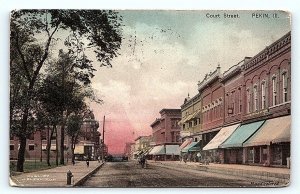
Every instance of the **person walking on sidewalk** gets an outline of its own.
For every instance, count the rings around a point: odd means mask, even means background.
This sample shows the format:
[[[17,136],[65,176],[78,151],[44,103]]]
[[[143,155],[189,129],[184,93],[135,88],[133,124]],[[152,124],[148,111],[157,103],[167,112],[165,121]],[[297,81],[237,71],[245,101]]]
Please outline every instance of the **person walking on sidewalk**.
[[[87,157],[86,162],[87,167],[89,167],[89,159]]]

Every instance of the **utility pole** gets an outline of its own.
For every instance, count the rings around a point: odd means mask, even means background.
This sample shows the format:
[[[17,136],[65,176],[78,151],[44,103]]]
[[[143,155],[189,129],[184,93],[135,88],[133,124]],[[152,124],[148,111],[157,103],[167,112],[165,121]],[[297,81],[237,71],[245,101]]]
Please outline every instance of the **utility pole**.
[[[103,119],[103,123],[102,138],[102,162],[104,162],[104,151],[105,147],[104,140],[105,124],[105,115],[104,115]]]

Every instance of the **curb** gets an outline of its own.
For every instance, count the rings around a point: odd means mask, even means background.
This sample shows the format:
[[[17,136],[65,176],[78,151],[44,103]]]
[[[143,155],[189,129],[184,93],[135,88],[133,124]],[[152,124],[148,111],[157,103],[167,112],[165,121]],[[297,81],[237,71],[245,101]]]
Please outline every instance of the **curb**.
[[[101,168],[105,163],[104,161],[102,164],[101,164],[93,170],[81,178],[70,187],[76,187],[80,186],[89,178]]]

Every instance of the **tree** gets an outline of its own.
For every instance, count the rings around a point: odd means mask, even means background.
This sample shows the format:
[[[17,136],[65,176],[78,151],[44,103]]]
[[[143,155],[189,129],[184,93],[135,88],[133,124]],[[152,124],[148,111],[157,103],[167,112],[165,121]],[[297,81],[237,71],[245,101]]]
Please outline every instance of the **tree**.
[[[66,132],[67,134],[71,139],[71,153],[72,163],[74,163],[75,159],[74,152],[77,141],[78,143],[78,138],[81,134],[81,126],[83,122],[83,116],[79,114],[75,114],[70,116],[67,122],[66,128]]]
[[[20,148],[18,154],[17,171],[23,172],[23,167],[26,144],[26,135],[29,129],[29,125],[32,120],[30,114],[34,96],[34,90],[42,69],[48,61],[52,51],[55,47],[55,44],[62,40],[69,53],[73,57],[77,67],[83,70],[88,69],[94,71],[92,62],[85,53],[87,49],[92,49],[96,55],[97,60],[100,66],[107,66],[111,67],[111,60],[118,55],[121,43],[121,19],[116,12],[112,11],[84,10],[20,10],[18,11],[13,11],[11,15],[11,23],[10,27],[11,31],[11,59],[17,58],[16,65],[14,65],[24,76],[23,98],[23,103],[19,110],[17,122],[19,124],[10,127],[19,138],[20,144]],[[93,74],[80,71],[77,76],[88,83]],[[62,34],[69,35],[65,38]],[[16,117],[16,115],[11,115],[11,117]],[[39,37],[47,37],[44,39]],[[12,114],[16,114],[14,110]]]

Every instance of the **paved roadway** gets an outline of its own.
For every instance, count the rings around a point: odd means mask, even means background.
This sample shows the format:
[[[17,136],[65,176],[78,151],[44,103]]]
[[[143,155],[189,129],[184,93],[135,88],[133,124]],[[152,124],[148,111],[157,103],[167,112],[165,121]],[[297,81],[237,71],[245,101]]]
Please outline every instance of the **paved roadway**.
[[[251,187],[255,186],[251,180],[246,178],[229,176],[230,175],[224,175],[213,173],[204,172],[191,169],[180,169],[173,167],[165,167],[151,163],[144,169],[139,165],[135,162],[110,162],[112,163],[107,163],[96,173],[85,182],[84,187],[115,187],[119,188],[130,187],[247,187]]]

